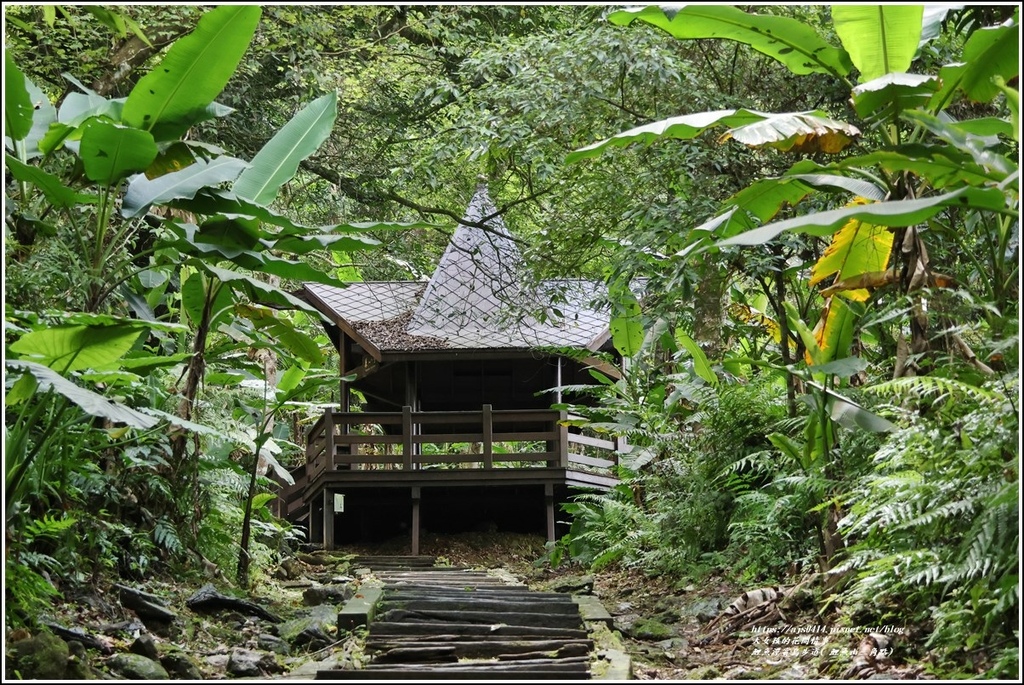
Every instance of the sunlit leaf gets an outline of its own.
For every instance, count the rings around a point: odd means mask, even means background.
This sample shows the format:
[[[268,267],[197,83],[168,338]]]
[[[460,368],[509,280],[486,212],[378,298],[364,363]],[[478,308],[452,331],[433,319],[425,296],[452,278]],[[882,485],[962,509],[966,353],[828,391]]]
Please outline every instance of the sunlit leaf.
[[[835,276],[835,282],[863,273],[884,271],[888,266],[893,240],[893,233],[886,227],[875,226],[852,218],[832,238],[830,244],[821,257],[812,268],[809,285],[813,286],[830,276]],[[845,293],[847,297],[860,301],[866,300],[869,294],[866,290]],[[851,203],[847,206],[863,205],[867,201],[862,199]]]
[[[923,20],[923,7],[919,5],[895,5],[887,4],[865,5],[850,3],[838,3],[831,6],[832,18],[836,32],[860,74],[860,81],[870,81],[886,74],[908,70],[916,53],[921,39]]]
[[[122,114],[124,122],[136,128],[150,130],[162,123],[189,122],[206,110],[220,93],[234,73],[254,34],[261,15],[261,7],[253,5],[222,5],[205,13],[192,33],[177,40],[158,64],[135,85],[128,97]],[[166,130],[162,138],[176,137],[173,130]],[[179,134],[188,128],[189,123],[185,123]]]
[[[829,298],[826,302],[818,323],[813,331],[818,352],[812,357],[809,353],[807,363],[817,366],[821,366],[838,359],[848,356],[854,339],[855,327],[857,316],[851,308],[844,300],[837,298]]]
[[[103,370],[113,367],[132,347],[143,332],[138,326],[95,326],[67,325],[41,329],[27,333],[10,345],[9,350],[19,356],[58,370],[62,373],[83,369]]]
[[[808,24],[792,18],[748,13],[731,6],[706,4],[702,5],[682,5],[674,7],[653,7],[627,9],[610,13],[607,19],[614,24],[627,25],[637,18],[665,30],[678,39],[722,38],[742,43],[783,63],[795,74],[826,73],[839,76],[849,73],[852,64],[845,51],[826,42]]]

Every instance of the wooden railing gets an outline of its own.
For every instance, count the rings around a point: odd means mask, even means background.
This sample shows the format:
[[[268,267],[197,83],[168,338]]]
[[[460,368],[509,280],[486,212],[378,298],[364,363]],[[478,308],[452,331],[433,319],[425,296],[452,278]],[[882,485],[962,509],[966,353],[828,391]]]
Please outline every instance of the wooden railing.
[[[311,480],[326,471],[449,468],[474,469],[559,467],[606,471],[617,463],[618,443],[578,434],[566,425],[567,413],[553,410],[495,410],[485,404],[480,411],[446,412],[415,412],[405,406],[402,412],[327,412],[307,432],[307,475]]]

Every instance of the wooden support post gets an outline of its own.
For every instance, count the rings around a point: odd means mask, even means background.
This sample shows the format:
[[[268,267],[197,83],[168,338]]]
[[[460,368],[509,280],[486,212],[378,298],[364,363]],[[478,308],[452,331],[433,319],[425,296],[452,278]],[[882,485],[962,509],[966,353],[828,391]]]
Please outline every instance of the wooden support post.
[[[556,358],[557,365],[556,372],[555,403],[562,404],[562,359],[560,356]]]
[[[402,427],[403,443],[403,468],[406,470],[412,470],[413,466],[413,444],[412,440],[413,436],[412,409],[408,404],[403,407]]]
[[[316,507],[317,501],[315,497],[312,497],[309,501],[308,508],[309,506],[309,513],[307,523],[307,529],[308,540],[311,544],[316,542],[315,535]],[[320,542],[323,542],[321,538]]]
[[[488,404],[484,404],[482,408],[482,425],[483,439],[482,450],[485,469],[493,469],[493,428],[492,405]]]
[[[560,410],[556,426],[558,433],[558,466],[562,468],[568,468],[568,427],[565,422],[567,421],[568,415],[565,410]]]
[[[326,487],[323,492],[323,548],[326,550],[333,550],[335,546],[334,524],[335,518],[333,495]]]
[[[339,403],[339,408],[341,412],[350,412],[350,401],[348,383],[344,378],[347,374],[348,358],[348,335],[340,330],[339,359],[340,384]]]
[[[554,504],[553,485],[549,483],[544,485],[545,505],[546,511],[547,533],[547,542],[555,542],[555,517]]]
[[[414,557],[419,555],[420,537],[420,509],[421,491],[419,486],[414,486],[411,488],[412,494],[412,514],[411,537],[411,553]]]

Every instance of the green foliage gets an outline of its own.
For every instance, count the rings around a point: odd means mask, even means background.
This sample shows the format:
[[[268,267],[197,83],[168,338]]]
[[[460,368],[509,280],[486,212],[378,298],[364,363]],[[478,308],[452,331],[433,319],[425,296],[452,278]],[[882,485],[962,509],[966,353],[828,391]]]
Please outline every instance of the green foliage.
[[[851,542],[848,560],[835,572],[853,574],[843,596],[851,609],[882,620],[917,622],[929,626],[927,646],[940,654],[940,667],[990,673],[994,677],[1009,677],[1018,669],[1017,658],[1007,658],[1016,638],[1019,595],[1019,418],[1012,403],[1018,395],[1018,375],[1008,378],[979,387],[927,379],[907,379],[903,386],[932,409],[924,415],[901,411],[902,425],[875,454],[872,473],[865,475],[845,497],[850,513],[839,523]],[[935,388],[962,389],[956,396],[945,394],[935,399]],[[888,394],[896,387],[878,391]]]

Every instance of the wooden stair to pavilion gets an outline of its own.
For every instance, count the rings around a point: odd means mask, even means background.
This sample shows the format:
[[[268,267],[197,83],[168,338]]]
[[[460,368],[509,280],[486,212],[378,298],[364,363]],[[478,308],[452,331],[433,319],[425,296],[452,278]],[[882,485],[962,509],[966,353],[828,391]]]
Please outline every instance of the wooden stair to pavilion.
[[[368,566],[383,583],[382,595],[369,626],[365,647],[372,660],[360,670],[319,670],[317,680],[589,680],[594,645],[577,604],[569,594],[533,591],[521,584],[511,584],[487,572],[456,568],[427,568],[423,557],[357,558],[356,566]]]

